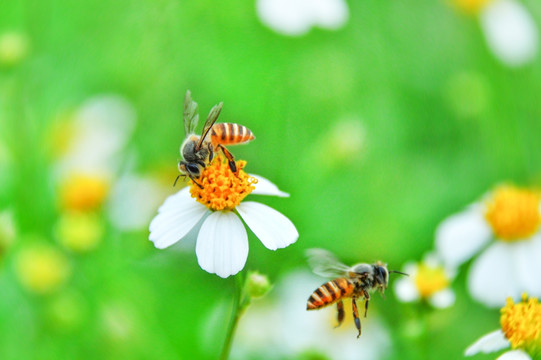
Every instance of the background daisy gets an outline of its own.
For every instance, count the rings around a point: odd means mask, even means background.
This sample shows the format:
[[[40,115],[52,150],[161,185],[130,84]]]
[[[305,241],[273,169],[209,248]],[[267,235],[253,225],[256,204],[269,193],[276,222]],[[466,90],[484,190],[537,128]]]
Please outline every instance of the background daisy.
[[[442,222],[436,232],[436,246],[439,254],[447,265],[453,267],[458,266],[476,254],[482,252],[473,262],[468,277],[468,285],[471,295],[477,300],[491,307],[501,306],[507,297],[519,298],[521,293],[526,291],[536,296],[541,295],[541,261],[541,235],[540,231],[541,219],[540,195],[538,191],[507,185],[502,185],[489,193],[479,202],[472,205],[462,212],[452,216]]]

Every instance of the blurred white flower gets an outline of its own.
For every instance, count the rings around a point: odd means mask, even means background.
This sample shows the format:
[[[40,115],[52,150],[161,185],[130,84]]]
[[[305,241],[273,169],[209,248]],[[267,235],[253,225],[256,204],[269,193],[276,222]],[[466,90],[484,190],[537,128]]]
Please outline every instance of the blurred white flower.
[[[125,231],[131,231],[145,229],[161,203],[166,197],[167,191],[172,187],[172,183],[167,188],[157,179],[150,176],[144,176],[132,174],[125,174],[113,185],[107,206],[109,219],[114,226],[120,230]]]
[[[472,297],[488,306],[495,307],[501,306],[507,297],[519,298],[522,292],[527,292],[535,296],[541,296],[541,239],[541,194],[538,192],[507,185],[496,188],[481,201],[470,206],[466,210],[443,221],[436,230],[436,248],[445,265],[454,268],[460,265],[488,246],[473,263],[469,273],[468,286]]]
[[[258,15],[261,21],[275,31],[284,35],[299,36],[305,34],[313,27],[319,27],[332,30],[340,28],[347,22],[349,15],[349,11],[345,0],[257,0],[256,6]]]
[[[280,359],[297,358],[309,354],[330,359],[345,360],[359,360],[381,359],[390,353],[391,340],[388,333],[373,315],[363,320],[363,335],[358,339],[351,311],[346,311],[346,319],[340,327],[336,328],[336,307],[332,306],[316,311],[306,312],[306,301],[313,290],[321,285],[322,279],[304,271],[299,271],[290,274],[275,286],[275,297],[274,301],[268,297],[261,301],[253,303],[247,310],[240,322],[232,352],[234,358]],[[344,309],[351,309],[351,302],[344,303]]]
[[[134,129],[136,118],[134,109],[128,101],[118,95],[102,95],[90,99],[79,108],[75,114],[55,128],[51,136],[56,142],[52,145],[58,147],[55,152],[59,152],[55,172],[56,180],[59,185],[59,192],[60,204],[63,209],[82,211],[96,210],[103,205],[108,195],[114,180],[118,175],[123,153]]]
[[[125,148],[135,127],[136,119],[135,109],[126,99],[117,95],[100,95],[86,101],[77,111],[70,125],[70,130],[67,134],[67,147],[59,160],[58,171],[61,178],[74,174],[89,174],[98,175],[109,178],[115,175],[120,161],[120,154]]]
[[[470,356],[480,353],[492,353],[507,348],[511,346],[512,350],[506,352],[499,357],[498,360],[531,360],[536,359],[541,352],[541,305],[536,297],[528,299],[524,293],[521,301],[515,304],[509,297],[506,304],[501,310],[501,319],[500,317],[501,328],[483,336],[473,344],[466,349],[465,356]]]
[[[298,239],[298,232],[291,221],[276,210],[257,202],[241,202],[249,193],[285,197],[290,196],[281,191],[269,181],[259,176],[248,176],[242,169],[246,163],[242,161],[237,161],[238,174],[233,173],[221,157],[216,157],[212,164],[206,167],[198,181],[202,188],[193,183],[190,188],[185,188],[167,198],[152,221],[149,228],[150,232],[149,238],[157,248],[161,249],[171,246],[183,238],[195,227],[202,222],[197,238],[196,253],[201,268],[224,278],[237,273],[244,268],[248,254],[248,238],[246,230],[238,215],[240,215],[247,225],[268,249],[272,250],[287,247]]]
[[[395,293],[398,299],[404,302],[413,302],[422,300],[426,301],[435,308],[446,308],[452,306],[455,301],[455,295],[453,291],[449,286],[455,275],[455,271],[448,268],[444,268],[437,257],[433,254],[427,254],[421,263],[408,263],[404,266],[403,271],[410,276],[401,277],[394,282]]]
[[[489,47],[496,57],[509,66],[520,66],[532,61],[537,56],[539,36],[537,26],[533,18],[526,8],[521,2],[514,0],[495,0],[488,3],[480,12],[480,23]]]

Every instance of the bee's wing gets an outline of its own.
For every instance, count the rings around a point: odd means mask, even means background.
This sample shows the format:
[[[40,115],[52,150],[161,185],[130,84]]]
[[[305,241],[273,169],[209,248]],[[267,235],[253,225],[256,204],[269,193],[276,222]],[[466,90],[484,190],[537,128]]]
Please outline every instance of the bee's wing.
[[[186,93],[184,101],[183,118],[184,122],[185,136],[188,137],[189,135],[194,133],[198,122],[199,117],[198,112],[198,104],[193,100],[191,96],[191,92],[188,90]]]
[[[223,104],[221,101],[220,103],[214,106],[211,110],[206,121],[203,129],[202,134],[197,145],[196,150],[200,149],[200,148],[208,133],[216,121],[221,111]]]
[[[318,275],[329,278],[345,276],[350,269],[350,267],[340,262],[333,254],[326,250],[314,248],[315,249],[308,249],[306,252],[308,263],[312,269],[313,272]]]

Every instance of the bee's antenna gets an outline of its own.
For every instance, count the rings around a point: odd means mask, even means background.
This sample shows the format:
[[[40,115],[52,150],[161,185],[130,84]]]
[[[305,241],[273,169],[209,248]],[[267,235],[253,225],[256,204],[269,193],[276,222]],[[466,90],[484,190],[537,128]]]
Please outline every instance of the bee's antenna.
[[[181,175],[179,174],[176,178],[174,182],[173,187],[175,187],[178,180]]]
[[[397,273],[402,275],[409,276],[409,274],[402,272],[394,270],[389,270],[389,273]]]

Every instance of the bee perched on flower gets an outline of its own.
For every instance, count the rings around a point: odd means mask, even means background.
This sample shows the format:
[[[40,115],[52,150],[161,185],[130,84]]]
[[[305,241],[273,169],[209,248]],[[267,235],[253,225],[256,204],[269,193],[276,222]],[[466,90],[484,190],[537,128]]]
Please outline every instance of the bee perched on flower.
[[[185,158],[179,164],[179,169],[190,177],[189,186],[170,196],[158,210],[158,215],[151,221],[149,238],[158,249],[169,247],[183,238],[202,221],[197,238],[196,253],[201,268],[224,278],[237,273],[244,268],[248,253],[248,236],[239,214],[248,226],[268,249],[273,250],[286,247],[297,240],[298,232],[291,221],[276,210],[257,202],[243,201],[248,194],[271,195],[282,197],[289,196],[265,178],[245,173],[246,161],[235,161],[225,148],[220,148],[223,152],[211,157],[215,145],[206,142],[205,136],[213,131],[213,121],[207,122],[208,128],[201,137],[193,140],[210,151],[204,154],[204,160]],[[192,119],[197,117],[193,104],[187,111],[185,106],[185,123],[190,122],[185,131],[191,133],[194,129]],[[214,120],[217,115],[214,109],[209,117]],[[192,159],[196,166],[190,170]],[[192,101],[187,93],[187,101]]]
[[[483,200],[470,206],[461,213],[453,215],[441,223],[436,231],[436,248],[445,265],[453,268],[460,265],[483,249],[482,253],[473,261],[468,278],[468,286],[472,297],[488,306],[498,307],[504,304],[507,297],[518,298],[523,291],[536,296],[541,295],[541,245],[541,192],[509,185],[502,185],[486,195]]]
[[[474,355],[480,352],[485,353],[494,352],[511,346],[512,350],[505,353],[497,359],[502,360],[533,360],[538,359],[541,355],[541,305],[537,298],[530,298],[524,293],[520,302],[514,303],[512,299],[508,297],[506,305],[501,310],[501,315],[500,319],[501,329],[496,330],[482,337],[464,351],[466,356]]]

